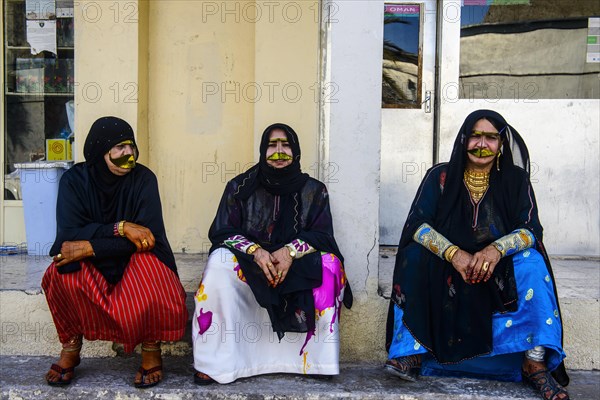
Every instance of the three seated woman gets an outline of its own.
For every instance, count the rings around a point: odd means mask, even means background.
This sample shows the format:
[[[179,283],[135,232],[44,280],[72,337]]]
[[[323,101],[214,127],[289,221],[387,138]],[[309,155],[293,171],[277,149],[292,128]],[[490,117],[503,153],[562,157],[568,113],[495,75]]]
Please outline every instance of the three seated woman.
[[[481,109],[468,115],[457,136],[450,161],[431,167],[420,186],[403,229],[396,260],[385,344],[390,354],[385,370],[410,382],[420,374],[475,377],[528,382],[546,399],[568,400],[560,313],[551,266],[542,242],[542,230],[529,177],[529,151],[519,133],[496,112]],[[286,124],[272,124],[261,135],[259,163],[227,183],[209,234],[212,245],[202,280],[194,298],[195,310],[192,321],[195,384],[230,383],[237,379],[265,373],[291,373],[326,376],[339,374],[339,323],[341,304],[351,307],[352,296],[343,267],[343,258],[335,240],[326,185],[300,171],[301,152],[297,134]],[[82,337],[122,342],[128,352],[142,342],[142,365],[133,382],[139,387],[148,387],[161,381],[160,341],[177,341],[183,334],[187,318],[185,294],[178,279],[173,255],[166,238],[156,180],[150,169],[136,163],[137,150],[132,129],[126,122],[110,116],[94,122],[84,146],[86,162],[77,164],[61,179],[57,212],[57,238],[51,252],[55,260],[44,275],[43,286],[63,347],[60,359],[45,376],[50,385],[70,384],[79,358]]]

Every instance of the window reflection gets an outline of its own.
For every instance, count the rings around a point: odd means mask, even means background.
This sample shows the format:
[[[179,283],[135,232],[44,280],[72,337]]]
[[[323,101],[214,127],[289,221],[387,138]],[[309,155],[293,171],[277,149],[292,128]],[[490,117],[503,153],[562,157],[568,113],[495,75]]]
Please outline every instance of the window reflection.
[[[478,0],[465,0],[461,13],[460,68],[460,97],[470,99],[513,99],[517,101],[535,101],[539,99],[562,99],[567,98],[600,99],[600,62],[592,62],[591,52],[596,51],[591,37],[600,33],[600,29],[593,26],[598,20],[593,18],[600,17],[600,2],[584,0],[565,1],[561,0],[520,0],[515,2]]]
[[[420,54],[420,5],[410,4],[386,4],[384,16],[383,70],[382,99],[382,108],[419,108],[421,101],[421,77]]]

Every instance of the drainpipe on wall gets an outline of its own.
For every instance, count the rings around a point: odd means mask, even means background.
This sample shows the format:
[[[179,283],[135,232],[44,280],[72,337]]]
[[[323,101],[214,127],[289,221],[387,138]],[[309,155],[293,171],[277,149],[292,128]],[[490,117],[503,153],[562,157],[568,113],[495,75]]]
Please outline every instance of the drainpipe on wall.
[[[438,164],[439,160],[440,127],[441,87],[441,78],[440,74],[441,66],[440,66],[442,46],[442,29],[444,12],[443,11],[443,0],[436,0],[436,34],[435,57],[435,65],[434,69],[435,73],[434,100],[433,131],[433,154],[432,165]]]

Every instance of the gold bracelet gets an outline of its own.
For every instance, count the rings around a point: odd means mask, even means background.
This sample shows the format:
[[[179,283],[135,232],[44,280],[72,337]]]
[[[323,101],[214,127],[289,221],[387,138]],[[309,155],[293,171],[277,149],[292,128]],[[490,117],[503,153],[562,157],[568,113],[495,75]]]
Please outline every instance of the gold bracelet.
[[[446,250],[444,256],[446,260],[446,261],[451,262],[454,256],[459,249],[460,248],[456,245],[452,245]]]
[[[126,221],[124,220],[123,220],[119,222],[118,227],[118,232],[121,237],[126,237],[125,233],[124,232],[124,225]]]
[[[260,245],[255,243],[256,244],[252,244],[254,245],[249,246],[246,252],[247,254],[251,255],[258,249],[262,247]]]

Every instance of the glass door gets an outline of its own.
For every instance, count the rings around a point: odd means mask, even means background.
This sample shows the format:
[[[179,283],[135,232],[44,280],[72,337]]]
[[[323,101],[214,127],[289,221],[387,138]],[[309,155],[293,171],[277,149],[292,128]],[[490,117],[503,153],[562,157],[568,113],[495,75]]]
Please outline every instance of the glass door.
[[[74,114],[74,33],[73,0],[3,0],[3,92],[2,173],[2,235],[0,243],[24,241],[24,230],[22,219],[22,191],[19,177],[18,164],[43,160],[72,160],[71,149]]]
[[[380,220],[380,245],[397,245],[410,205],[425,172],[433,163],[434,101],[436,29],[436,0],[427,1],[403,1],[385,2],[384,7],[384,34],[382,72],[383,77],[382,98]]]

